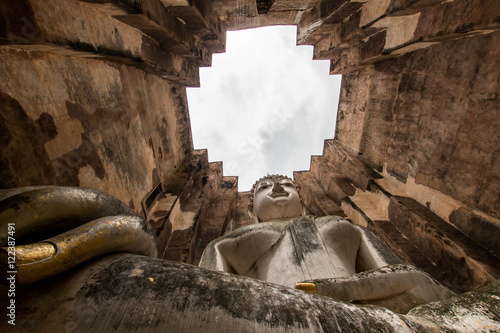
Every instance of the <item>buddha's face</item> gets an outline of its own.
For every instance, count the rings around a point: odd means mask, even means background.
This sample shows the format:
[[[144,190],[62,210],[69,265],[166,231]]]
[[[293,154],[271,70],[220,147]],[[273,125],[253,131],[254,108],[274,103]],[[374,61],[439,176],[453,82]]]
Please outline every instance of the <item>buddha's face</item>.
[[[254,194],[253,213],[258,217],[259,222],[263,222],[273,220],[281,220],[302,215],[302,207],[297,189],[292,181],[286,178],[282,178],[278,179],[265,179],[261,181],[255,186]]]

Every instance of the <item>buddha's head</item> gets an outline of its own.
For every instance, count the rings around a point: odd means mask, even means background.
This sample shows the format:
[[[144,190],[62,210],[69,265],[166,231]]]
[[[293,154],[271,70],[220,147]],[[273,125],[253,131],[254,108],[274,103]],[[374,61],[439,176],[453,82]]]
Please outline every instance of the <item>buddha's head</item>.
[[[252,188],[253,198],[252,202],[249,207],[250,215],[259,222],[264,222],[274,220],[282,220],[303,215],[303,208],[296,185],[290,178],[280,175],[269,175],[258,180]]]

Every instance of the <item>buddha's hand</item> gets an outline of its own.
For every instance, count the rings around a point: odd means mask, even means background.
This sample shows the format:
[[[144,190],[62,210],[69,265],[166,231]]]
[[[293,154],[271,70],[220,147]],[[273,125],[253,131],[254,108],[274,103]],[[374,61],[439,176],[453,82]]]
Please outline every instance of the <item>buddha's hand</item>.
[[[152,256],[157,254],[155,233],[150,224],[135,214],[133,210],[117,199],[105,193],[93,189],[72,187],[40,186],[0,191],[0,275],[7,276],[7,272],[16,271],[16,282],[20,284],[29,284],[61,273],[99,256],[114,252],[126,252]]]
[[[385,306],[395,311],[403,313],[417,305],[434,301],[449,298],[455,294],[440,284],[426,273],[412,266],[406,265],[392,265],[377,269],[356,274],[352,276],[326,279],[319,279],[300,282],[296,284],[296,288],[309,292],[327,296],[339,301],[374,304]]]

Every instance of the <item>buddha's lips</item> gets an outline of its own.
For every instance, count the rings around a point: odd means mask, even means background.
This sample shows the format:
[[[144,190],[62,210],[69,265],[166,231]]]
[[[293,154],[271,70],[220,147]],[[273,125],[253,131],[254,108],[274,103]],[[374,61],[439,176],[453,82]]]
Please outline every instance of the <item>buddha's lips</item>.
[[[279,191],[275,192],[272,192],[268,195],[273,198],[281,197],[285,197],[289,195],[290,194],[286,191]]]

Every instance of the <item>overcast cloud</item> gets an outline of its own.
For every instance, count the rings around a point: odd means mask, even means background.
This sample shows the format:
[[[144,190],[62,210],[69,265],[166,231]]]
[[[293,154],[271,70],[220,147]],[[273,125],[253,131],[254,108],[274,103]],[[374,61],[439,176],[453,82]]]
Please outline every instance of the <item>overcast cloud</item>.
[[[212,68],[200,68],[201,88],[188,88],[188,98],[194,144],[195,149],[208,148],[209,161],[223,161],[224,176],[239,176],[239,191],[249,190],[254,182],[267,173],[277,173],[292,176],[293,171],[309,169],[311,155],[322,155],[323,139],[333,138],[340,86],[340,76],[329,76],[329,61],[312,60],[313,46],[296,46],[296,26],[279,26],[228,32],[225,54],[213,54]]]

